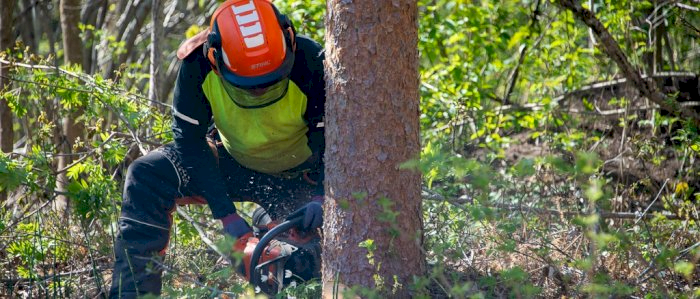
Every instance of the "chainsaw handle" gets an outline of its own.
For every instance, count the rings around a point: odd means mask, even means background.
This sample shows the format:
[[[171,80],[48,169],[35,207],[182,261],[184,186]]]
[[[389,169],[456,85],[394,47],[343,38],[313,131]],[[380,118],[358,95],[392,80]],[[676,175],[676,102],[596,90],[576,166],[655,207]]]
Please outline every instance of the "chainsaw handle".
[[[249,271],[250,275],[249,280],[250,283],[255,286],[259,286],[260,278],[260,274],[254,269],[258,266],[259,260],[263,251],[272,240],[279,235],[287,231],[292,228],[297,227],[302,223],[303,219],[303,215],[298,217],[287,220],[281,223],[270,230],[260,239],[255,248],[252,254],[249,267]]]

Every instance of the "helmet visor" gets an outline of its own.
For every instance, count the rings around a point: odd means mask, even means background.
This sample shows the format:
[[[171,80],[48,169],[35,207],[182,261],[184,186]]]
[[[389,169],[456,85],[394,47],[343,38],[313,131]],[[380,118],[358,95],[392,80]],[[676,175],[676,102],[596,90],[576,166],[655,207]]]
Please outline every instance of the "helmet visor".
[[[276,83],[264,88],[257,88],[245,89],[233,85],[223,78],[220,79],[225,90],[231,99],[241,108],[262,108],[273,104],[283,98],[286,94],[289,82],[289,78],[287,77]]]

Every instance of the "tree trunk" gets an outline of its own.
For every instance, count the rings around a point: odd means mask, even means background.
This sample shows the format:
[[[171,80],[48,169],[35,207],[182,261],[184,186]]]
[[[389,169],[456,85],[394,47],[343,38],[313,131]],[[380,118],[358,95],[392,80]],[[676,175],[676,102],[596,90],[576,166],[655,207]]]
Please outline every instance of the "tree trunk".
[[[64,60],[64,64],[82,65],[83,59],[83,46],[78,25],[80,21],[81,5],[81,0],[61,0],[60,5],[60,12],[61,26],[63,34]],[[64,137],[63,141],[59,148],[62,154],[58,160],[58,169],[63,169],[72,162],[73,157],[65,154],[72,154],[72,147],[78,137],[83,136],[85,129],[84,124],[75,120],[83,114],[83,110],[78,108],[63,119],[63,125],[62,129]],[[65,192],[68,180],[64,172],[57,176],[57,187],[58,191]],[[62,210],[67,210],[69,202],[65,196],[58,196],[55,203],[55,208]]]
[[[149,93],[150,105],[157,108],[156,103],[160,101],[159,97],[160,95],[159,89],[161,81],[160,78],[160,72],[162,64],[160,41],[163,28],[161,18],[161,7],[160,0],[152,0],[151,17],[152,19],[150,62],[150,70]]]
[[[93,73],[93,54],[96,48],[96,44],[98,41],[95,32],[97,30],[102,29],[99,23],[103,17],[107,9],[109,4],[107,0],[89,0],[84,6],[81,12],[81,23],[87,25],[91,25],[95,26],[95,31],[92,30],[85,30],[84,35],[85,47],[83,47],[83,62],[84,72],[89,73]]]
[[[13,151],[14,134],[13,129],[13,116],[7,101],[4,97],[0,97],[0,152],[8,153]],[[4,50],[13,47],[14,42],[12,21],[15,1],[0,1],[0,50]],[[0,94],[4,93],[5,89],[11,83],[6,78],[9,74],[9,65],[0,64]],[[7,193],[0,191],[0,204],[4,202],[7,198]]]
[[[148,0],[134,2],[132,9],[128,10],[134,15],[125,21],[120,18],[117,36],[117,40],[124,41],[126,45],[133,46],[151,10],[152,1]],[[115,70],[122,64],[127,62],[129,55],[133,55],[133,51],[125,51],[125,52],[117,56],[116,60],[113,60],[106,69],[105,77],[112,78]]]
[[[13,26],[12,21],[15,1],[0,1],[0,50],[4,50],[13,47]],[[0,100],[0,151],[7,153],[13,151],[13,124],[11,111],[5,98],[3,96]],[[4,64],[0,66],[0,92],[4,92],[5,89],[9,82],[6,78],[9,74],[9,66]]]
[[[28,47],[32,53],[36,53],[38,46],[38,41],[40,37],[39,33],[35,31],[35,25],[36,5],[39,5],[31,0],[22,0],[22,7],[18,8],[18,14],[22,14],[18,18],[18,22],[21,22],[22,24],[18,29],[21,35],[23,44]],[[8,2],[7,0],[2,2]]]
[[[419,173],[399,168],[400,164],[419,157],[419,83],[417,37],[417,3],[410,0],[378,1],[357,1],[329,0],[327,4],[328,14],[326,21],[326,78],[327,82],[326,129],[326,194],[322,273],[324,298],[339,296],[347,288],[358,286],[379,291],[385,297],[410,298],[409,287],[414,275],[422,275],[425,270],[424,257],[421,250],[422,234],[421,200],[420,193],[421,179]]]

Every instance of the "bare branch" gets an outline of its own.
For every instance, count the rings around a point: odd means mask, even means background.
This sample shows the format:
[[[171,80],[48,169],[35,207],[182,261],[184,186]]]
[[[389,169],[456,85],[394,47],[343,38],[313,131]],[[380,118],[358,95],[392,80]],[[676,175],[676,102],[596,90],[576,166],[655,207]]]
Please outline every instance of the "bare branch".
[[[541,14],[540,7],[540,1],[537,1],[535,5],[535,9],[532,14],[531,21],[529,29],[528,34],[523,45],[521,45],[519,52],[519,57],[516,65],[513,70],[509,76],[508,83],[503,99],[503,104],[508,104],[511,95],[518,79],[520,68],[524,61],[527,53],[530,47],[535,48],[537,47],[539,43],[546,34],[541,34],[539,38],[531,45],[533,46],[528,45],[528,41],[532,36],[532,34],[538,21],[539,15]]]
[[[230,264],[233,264],[232,261],[228,255],[220,251],[217,247],[206,235],[203,229],[199,226],[200,225],[191,218],[182,208],[178,206],[177,209],[177,213],[184,218],[191,224],[194,226],[203,242],[219,255],[222,258]]]
[[[623,74],[641,94],[665,110],[692,119],[695,123],[700,123],[700,115],[695,111],[688,109],[682,109],[678,102],[673,99],[667,97],[659,91],[653,80],[645,80],[639,72],[629,61],[617,42],[603,25],[590,10],[583,8],[576,0],[558,0],[554,3],[573,12],[574,16],[591,28],[599,40],[599,44],[603,50],[617,65]]]

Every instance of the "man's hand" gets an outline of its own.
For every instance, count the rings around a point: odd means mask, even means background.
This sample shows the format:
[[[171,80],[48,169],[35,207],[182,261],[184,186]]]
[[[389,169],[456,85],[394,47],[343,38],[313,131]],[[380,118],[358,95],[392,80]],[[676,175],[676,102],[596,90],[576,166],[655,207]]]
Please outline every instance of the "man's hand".
[[[289,219],[296,218],[302,216],[304,217],[302,222],[301,229],[304,230],[309,230],[318,228],[322,226],[323,220],[323,213],[322,202],[323,198],[317,195],[312,201],[308,203],[303,207],[294,212],[285,219]]]
[[[246,221],[236,213],[233,213],[221,219],[225,232],[231,236],[239,239],[243,236],[249,233],[252,234],[252,230]]]

